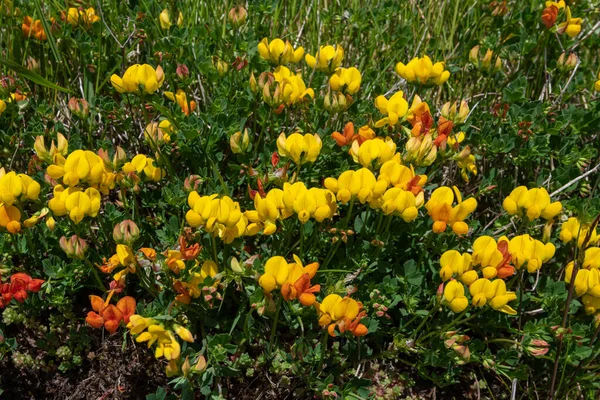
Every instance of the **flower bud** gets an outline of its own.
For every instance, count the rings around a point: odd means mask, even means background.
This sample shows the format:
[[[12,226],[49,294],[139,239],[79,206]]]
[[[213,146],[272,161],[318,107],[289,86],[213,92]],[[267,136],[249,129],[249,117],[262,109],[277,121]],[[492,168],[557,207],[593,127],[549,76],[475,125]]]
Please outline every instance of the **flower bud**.
[[[51,216],[46,219],[46,225],[49,230],[52,231],[55,229],[55,219]]]
[[[140,232],[138,227],[133,220],[126,220],[119,223],[114,227],[113,232],[113,238],[117,244],[125,244],[130,246],[139,238]]]
[[[125,151],[119,146],[116,147],[115,154],[114,154],[112,163],[114,168],[117,169],[123,164],[125,163],[127,157]]]
[[[33,57],[29,56],[27,58],[27,69],[31,71],[37,72],[39,69],[39,64]]]
[[[38,157],[43,160],[49,163],[53,162],[52,161],[52,158],[45,145],[44,138],[42,135],[38,135],[40,136],[37,136],[34,145],[34,149]]]
[[[59,244],[61,248],[67,255],[69,257],[82,260],[84,257],[88,247],[86,241],[74,234],[72,237],[68,239],[64,236],[59,240]]]
[[[72,97],[69,99],[68,106],[69,110],[76,116],[82,119],[89,115],[89,105],[85,99]]]
[[[234,27],[238,27],[244,24],[246,20],[247,16],[247,12],[245,8],[241,6],[237,5],[239,6],[234,7],[230,10],[228,14],[228,18],[231,23]]]
[[[191,371],[191,366],[189,360],[189,356],[186,356],[185,360],[182,366],[182,372],[185,378],[186,377],[188,376],[190,371]]]
[[[229,65],[225,62],[219,58],[215,56],[213,56],[212,60],[213,66],[217,71],[219,76],[222,77],[228,73],[229,69]]]
[[[480,47],[481,46],[477,45],[470,50],[469,55],[469,61],[475,65],[477,67],[479,67],[479,53]]]
[[[525,347],[525,350],[531,354],[532,356],[537,357],[547,354],[549,350],[550,345],[545,341],[540,339],[532,339],[529,345]]]
[[[189,75],[189,71],[188,67],[184,64],[178,64],[176,71],[177,76],[181,79],[184,79],[188,77]]]
[[[207,367],[207,363],[205,357],[202,355],[200,355],[194,367],[194,372],[200,373],[201,374],[205,371]]]
[[[166,375],[167,377],[171,377],[177,374],[179,370],[178,368],[177,361],[175,360],[170,360],[166,368]]]
[[[238,260],[236,259],[238,258],[233,257],[230,264],[231,266],[232,271],[237,274],[241,274],[243,273],[243,269],[242,269]]]
[[[184,191],[189,194],[190,193],[197,190],[200,185],[203,181],[203,179],[198,175],[191,175],[184,179]]]
[[[176,334],[183,340],[190,343],[193,343],[194,341],[192,333],[186,328],[180,325],[176,324],[173,327]]]
[[[576,54],[574,53],[570,53],[567,57],[564,51],[560,56],[557,62],[557,67],[560,72],[568,72],[574,69],[578,62],[578,58]]]
[[[230,137],[230,145],[232,152],[236,154],[245,153],[249,146],[249,139],[248,130],[244,128],[244,133],[238,131]]]
[[[249,81],[250,88],[252,92],[256,94],[258,91],[258,84],[256,79],[254,73],[251,73],[251,75]]]

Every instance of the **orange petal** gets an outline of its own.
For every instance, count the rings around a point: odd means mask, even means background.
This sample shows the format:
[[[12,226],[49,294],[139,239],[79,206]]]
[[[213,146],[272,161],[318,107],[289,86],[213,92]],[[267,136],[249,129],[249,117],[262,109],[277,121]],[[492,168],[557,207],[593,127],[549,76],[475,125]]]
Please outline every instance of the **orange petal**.
[[[101,297],[94,295],[90,295],[90,298],[92,309],[98,313],[101,313],[104,308],[104,301]]]
[[[136,301],[133,297],[129,296],[125,296],[117,302],[116,307],[121,311],[125,324],[129,323],[129,317],[135,313],[136,305]]]
[[[86,323],[92,327],[97,329],[102,327],[104,323],[104,321],[102,317],[95,312],[91,311],[87,313],[86,322]]]

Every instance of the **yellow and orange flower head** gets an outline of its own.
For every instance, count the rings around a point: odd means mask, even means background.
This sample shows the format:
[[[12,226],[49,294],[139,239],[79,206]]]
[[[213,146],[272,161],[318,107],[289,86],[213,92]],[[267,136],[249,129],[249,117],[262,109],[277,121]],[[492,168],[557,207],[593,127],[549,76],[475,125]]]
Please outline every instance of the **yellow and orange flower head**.
[[[443,303],[447,304],[451,308],[453,312],[458,313],[463,311],[467,308],[468,304],[468,300],[466,296],[463,284],[455,280],[450,280],[445,286],[443,294]]]
[[[559,201],[551,203],[550,197],[545,188],[538,188],[528,189],[524,186],[519,186],[512,191],[508,197],[503,200],[503,207],[509,215],[518,215],[520,216],[527,215],[529,222],[541,217],[547,220],[552,220],[562,211],[562,205]]]
[[[181,108],[182,112],[188,117],[191,113],[195,111],[197,106],[196,102],[194,100],[188,101],[186,93],[182,89],[178,89],[175,94],[169,91],[164,92],[166,97],[170,100],[177,103]]]
[[[297,300],[302,304],[306,306],[312,306],[316,301],[315,295],[320,289],[320,285],[311,285],[310,281],[315,275],[319,267],[319,263],[314,263],[304,266],[299,258],[294,254],[294,263],[288,263],[283,257],[279,256],[272,257],[265,263],[265,272],[259,279],[259,284],[265,293],[270,293],[277,288],[280,288],[282,296],[286,301]]]
[[[292,74],[290,70],[284,66],[278,66],[273,74],[267,75],[270,78],[264,82],[263,73],[258,81],[262,88],[262,96],[264,101],[268,104],[274,107],[279,107],[282,105],[292,105],[303,101],[307,97],[314,98],[314,90],[311,88],[307,88],[305,83],[300,73],[296,74]]]
[[[379,169],[381,165],[393,158],[396,153],[396,145],[390,136],[385,138],[375,138],[371,140],[368,140],[361,144],[357,141],[354,141],[350,150],[350,154],[355,162],[360,164],[366,168]]]
[[[294,133],[286,137],[285,133],[282,132],[277,140],[277,145],[278,151],[281,156],[290,158],[295,164],[314,163],[316,160],[322,147],[322,142],[320,136],[317,134],[306,134]]]
[[[400,119],[406,116],[408,111],[408,103],[404,97],[404,93],[402,91],[398,91],[391,96],[389,100],[383,95],[378,96],[375,100],[375,105],[381,114],[387,116],[375,122],[375,127],[379,128],[387,125],[390,126],[394,126],[398,123]]]
[[[385,180],[389,186],[398,188],[412,192],[416,199],[416,205],[418,209],[423,205],[424,201],[423,187],[427,181],[427,175],[416,175],[412,166],[413,165],[407,166],[401,164],[400,154],[396,154],[393,158],[382,165],[379,172],[378,180]]]
[[[42,21],[38,19],[34,21],[31,16],[25,16],[22,25],[22,31],[24,36],[28,38],[32,37],[40,41],[44,41],[47,40],[47,35],[43,27]]]
[[[558,25],[557,32],[560,34],[566,33],[570,38],[575,38],[581,32],[582,18],[572,18],[570,7],[566,5],[565,10],[565,16],[566,20]]]
[[[106,300],[98,296],[92,295],[90,297],[91,304],[93,311],[88,312],[86,319],[86,323],[96,329],[104,327],[110,334],[114,334],[118,328],[121,322],[129,325],[131,317],[135,314],[136,303],[135,299],[129,296],[125,296],[118,301],[116,305],[110,304],[110,300],[115,292],[111,290]]]
[[[164,73],[161,67],[159,66],[155,69],[151,66],[147,64],[135,64],[128,68],[122,78],[115,74],[111,75],[111,83],[118,93],[152,94],[158,90],[162,85],[164,80]]]
[[[274,39],[270,42],[267,38],[264,38],[258,45],[258,51],[261,57],[273,65],[281,65],[291,63],[298,63],[304,55],[304,51],[303,47],[299,47],[295,50],[289,41],[284,42],[284,41],[278,38]]]
[[[76,224],[80,223],[84,217],[88,216],[95,218],[99,211],[101,203],[101,194],[97,189],[90,187],[84,191],[77,187],[68,187],[66,188],[61,185],[56,185],[53,190],[54,197],[48,201],[48,206],[52,211],[55,216],[60,216],[69,215],[69,218]]]
[[[330,76],[329,83],[330,87],[333,91],[340,92],[350,95],[357,93],[360,88],[362,78],[359,70],[353,66],[349,68],[340,68],[336,69],[335,73]]]
[[[550,260],[554,255],[556,248],[551,242],[545,244],[540,241],[533,238],[527,234],[514,237],[509,241],[505,238],[501,238],[499,242],[503,240],[508,242],[508,251],[511,255],[514,266],[519,269],[525,266],[530,274],[537,271],[541,268],[542,264]]]
[[[559,237],[562,242],[566,244],[573,240],[577,240],[577,245],[580,249],[582,247],[590,229],[590,226],[586,224],[582,224],[576,217],[570,217],[567,221],[562,224]],[[600,240],[600,236],[595,229],[590,235],[590,239],[586,246],[595,246]]]
[[[389,184],[384,180],[377,180],[372,172],[366,168],[362,168],[357,171],[348,170],[342,173],[337,179],[333,178],[326,178],[324,184],[326,188],[337,195],[337,200],[345,204],[349,202],[352,198],[358,199],[362,204],[376,200],[381,197],[386,190]]]
[[[355,336],[363,336],[368,333],[368,329],[362,324],[360,324],[360,319],[365,315],[362,311],[362,304],[349,297],[342,297],[336,294],[330,294],[324,298],[323,303],[315,303],[319,316],[319,325],[323,327],[327,326],[328,331],[330,336],[336,336],[335,329],[337,325],[341,333],[348,330]]]
[[[464,235],[468,233],[468,225],[463,221],[477,208],[477,201],[472,197],[463,201],[462,196],[458,188],[440,187],[433,192],[430,199],[425,205],[428,213],[434,222],[432,230],[436,233],[444,232],[449,224],[456,235]],[[454,200],[456,200],[457,205],[453,207]]]
[[[511,315],[516,315],[517,313],[512,307],[508,306],[508,302],[515,300],[517,297],[514,292],[507,291],[505,281],[498,279],[491,281],[485,278],[478,279],[469,286],[469,291],[472,298],[472,305],[478,307],[482,307],[488,304],[495,310]]]
[[[330,74],[334,73],[341,65],[344,57],[344,50],[338,43],[335,47],[331,45],[321,46],[319,50],[315,56],[306,53],[305,60],[308,66],[313,69]]]
[[[371,202],[371,206],[377,208],[381,208],[385,215],[396,215],[401,217],[406,222],[412,222],[418,217],[418,210],[415,196],[412,192],[396,187],[394,187],[387,190],[379,200],[375,202]]]
[[[440,86],[448,80],[450,76],[450,72],[445,69],[445,62],[439,62],[433,63],[428,56],[421,57],[423,58],[415,57],[406,65],[401,62],[397,63],[395,67],[396,73],[409,82],[415,82],[423,85],[427,85],[431,86],[435,85]]]
[[[162,143],[166,143],[170,142],[172,133],[175,133],[175,129],[169,120],[165,119],[159,122],[153,122],[147,125],[144,131],[144,136],[146,140],[151,146],[155,146]]]
[[[508,250],[509,241],[503,238],[497,242],[495,239],[489,236],[482,236],[477,238],[473,244],[473,248],[472,259],[473,265],[479,266],[484,277],[490,279],[496,277],[503,279],[515,274],[515,269],[510,263],[512,257]]]

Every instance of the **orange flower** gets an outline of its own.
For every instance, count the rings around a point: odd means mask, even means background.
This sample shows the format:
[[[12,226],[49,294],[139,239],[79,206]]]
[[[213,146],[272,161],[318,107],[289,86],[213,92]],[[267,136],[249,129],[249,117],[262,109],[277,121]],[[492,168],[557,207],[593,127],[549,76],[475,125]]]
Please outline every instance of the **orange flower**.
[[[346,318],[338,324],[338,326],[340,333],[344,333],[345,331],[349,331],[355,336],[364,336],[368,333],[368,329],[365,325],[360,323],[361,319],[367,315],[364,311],[361,311],[355,319],[351,320]],[[360,307],[362,308],[362,304],[359,302]]]
[[[156,252],[154,249],[150,248],[141,248],[140,250],[149,261],[155,261],[156,259]]]
[[[355,132],[354,126],[352,122],[349,122],[345,125],[342,133],[337,132],[337,131],[332,134],[332,138],[336,141],[337,145],[341,147],[351,144],[356,137]]]
[[[301,304],[305,306],[311,306],[317,301],[314,293],[318,293],[321,289],[319,284],[312,286],[310,282],[311,277],[308,273],[304,273],[293,285],[287,282],[281,287],[281,292],[285,300],[289,301],[297,298]],[[318,267],[318,263],[314,263],[306,267],[307,268],[314,264]]]
[[[30,16],[25,16],[24,20],[22,24],[22,31],[25,37],[33,37],[41,41],[48,39],[45,31],[44,31],[42,23],[39,19],[34,21]]]
[[[543,10],[541,19],[542,19],[543,24],[549,29],[550,28],[555,24],[558,14],[559,11],[557,7],[553,5],[551,5]]]
[[[196,243],[188,247],[184,236],[180,236],[179,241],[180,247],[180,251],[182,255],[183,260],[193,260],[197,258],[202,248],[200,244]]]
[[[452,132],[453,127],[454,123],[450,120],[443,117],[439,117],[437,132],[438,134],[433,144],[438,147],[446,141],[448,137]]]
[[[186,289],[180,281],[175,281],[174,283],[174,287],[175,291],[179,293],[176,297],[176,301],[183,304],[189,304],[191,301],[191,297],[187,290]]]
[[[515,274],[515,270],[514,266],[510,265],[510,262],[512,258],[511,254],[508,251],[508,241],[504,240],[498,241],[497,249],[502,253],[503,257],[502,261],[496,266],[497,272],[497,278],[504,279],[511,276]]]
[[[114,291],[111,290],[105,302],[100,296],[91,295],[90,299],[93,311],[88,312],[86,319],[87,323],[94,328],[100,328],[104,326],[108,332],[112,334],[115,333],[118,328],[121,321],[123,321],[127,324],[131,316],[135,313],[136,303],[135,299],[129,296],[125,296],[117,302],[116,306],[109,303]]]
[[[117,254],[111,256],[107,261],[106,258],[103,258],[103,264],[99,267],[102,272],[107,274],[112,272],[116,267],[120,265],[120,262]]]

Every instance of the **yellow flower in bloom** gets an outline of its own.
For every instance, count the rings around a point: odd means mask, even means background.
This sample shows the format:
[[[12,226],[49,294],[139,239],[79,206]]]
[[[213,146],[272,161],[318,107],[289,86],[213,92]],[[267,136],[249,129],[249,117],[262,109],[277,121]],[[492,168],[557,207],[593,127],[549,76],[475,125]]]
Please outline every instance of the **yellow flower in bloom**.
[[[473,265],[479,265],[485,278],[491,279],[497,276],[503,279],[514,274],[514,268],[508,264],[511,258],[508,248],[508,240],[502,238],[497,243],[495,239],[489,236],[482,236],[477,238],[473,244],[473,248],[472,259]]]
[[[468,299],[466,298],[463,284],[455,280],[452,280],[445,285],[443,296],[443,301],[451,308],[453,312],[457,313],[461,312],[467,308],[468,304]]]
[[[600,72],[597,77],[599,79],[595,81],[594,88],[595,91],[600,91]],[[1,114],[1,110],[0,112]]]
[[[156,321],[151,318],[145,318],[139,315],[135,314],[130,316],[130,321],[127,325],[127,327],[130,331],[131,334],[136,335],[141,333],[145,330],[151,325],[155,325]]]
[[[387,182],[384,180],[377,181],[372,172],[366,168],[362,168],[357,171],[348,170],[342,173],[338,179],[332,178],[326,178],[324,182],[325,187],[337,195],[337,200],[345,204],[352,198],[356,197],[363,204],[377,199],[383,195],[387,188]]]
[[[525,265],[530,273],[535,272],[541,268],[542,264],[546,262],[552,258],[556,250],[554,245],[550,242],[545,244],[540,241],[533,238],[529,234],[524,234],[513,238],[509,240],[508,250],[512,257],[512,261],[517,269],[519,269]]]
[[[245,214],[249,221],[256,224],[259,224],[259,228],[266,235],[274,234],[277,228],[275,221],[280,217],[280,212],[281,208],[285,207],[283,203],[283,191],[279,189],[273,189],[267,193],[264,199],[258,192],[255,196],[254,201],[255,210],[246,211]]]
[[[474,155],[470,154],[470,150],[468,146],[467,146],[464,151],[458,154],[455,158],[458,166],[460,170],[461,176],[465,182],[469,183],[469,173],[477,176],[477,167],[475,163],[475,159]],[[447,142],[450,143],[450,141]]]
[[[122,244],[117,244],[116,251],[117,256],[119,261],[122,266],[128,266],[134,263],[135,261],[135,254],[134,256],[133,251],[129,246]]]
[[[566,6],[565,11],[566,20],[558,25],[557,32],[560,34],[566,33],[570,38],[576,37],[581,31],[582,18],[572,18],[570,7]]]
[[[565,3],[564,0],[561,0],[557,1],[546,1],[545,3],[545,7],[549,7],[554,6],[558,8],[559,9],[561,9],[565,7]]]
[[[410,162],[417,166],[429,166],[437,159],[437,148],[430,133],[428,133],[421,137],[417,136],[413,136],[407,141],[406,146],[407,153],[404,157],[405,161]]]
[[[0,203],[10,206],[17,201],[32,200],[37,200],[41,189],[40,184],[27,175],[25,174],[17,174],[13,171],[6,174],[3,167],[0,171]]]
[[[71,187],[65,188],[61,185],[56,185],[53,190],[54,196],[48,203],[48,206],[52,211],[55,216],[60,216],[69,215],[70,219],[76,224],[80,223],[85,216],[96,217],[99,211],[101,202],[101,194],[96,188],[89,188],[84,191],[76,187]]]
[[[195,111],[197,105],[194,100],[188,102],[186,93],[182,89],[178,89],[176,93],[168,91],[164,92],[166,97],[170,100],[177,103],[181,108],[182,112],[187,116],[189,116],[191,112]]]
[[[6,102],[4,100],[0,99],[0,116],[6,109]]]
[[[550,197],[545,188],[538,188],[528,189],[524,186],[519,186],[512,191],[508,197],[503,200],[503,207],[509,215],[523,215],[523,210],[530,221],[542,216],[541,217],[547,220],[551,220],[559,214],[562,209],[562,205],[559,201],[550,203]]]
[[[284,184],[282,200],[286,210],[286,214],[289,215],[296,213],[300,222],[304,224],[309,218],[313,218],[321,223],[324,219],[331,218],[337,209],[334,193],[326,189],[318,188],[313,188],[307,189],[303,182],[297,182],[293,184],[286,183]]]
[[[310,54],[306,54],[305,58],[306,64],[312,69],[320,70],[321,72],[332,73],[338,68],[339,68],[344,57],[344,50],[339,44],[334,47],[330,45],[322,46],[314,57]]]
[[[443,281],[449,281],[454,275],[463,283],[468,286],[476,280],[477,280],[478,276],[477,272],[472,269],[472,256],[468,253],[461,253],[455,250],[448,250],[441,255],[440,262],[440,276]]]
[[[323,327],[327,326],[327,329],[330,336],[335,336],[335,327],[338,326],[341,332],[348,330],[355,336],[365,336],[368,332],[367,328],[362,324],[360,324],[360,320],[364,314],[362,311],[362,304],[348,297],[343,298],[336,294],[331,294],[326,296],[322,303],[315,303],[320,316],[318,321],[319,325]]]
[[[320,136],[317,134],[308,134],[303,135],[299,133],[293,133],[288,137],[282,132],[277,140],[277,145],[278,151],[281,156],[290,158],[297,164],[303,164],[309,162],[314,163],[322,147],[322,142]]]
[[[389,100],[383,95],[378,96],[375,100],[375,105],[381,114],[386,115],[386,117],[377,121],[374,126],[378,128],[386,125],[394,126],[398,123],[399,119],[405,117],[408,111],[408,102],[404,99],[404,95],[402,91],[399,91],[393,94]]]
[[[137,154],[131,161],[124,164],[122,168],[122,171],[127,174],[135,172],[139,174],[139,173],[144,172],[144,175],[149,179],[156,182],[160,181],[161,178],[165,176],[165,171],[162,169],[154,166],[154,159],[147,157],[143,154]]]
[[[147,125],[144,131],[144,136],[147,141],[153,146],[160,143],[165,142],[170,142],[171,136],[174,132],[174,128],[169,120],[166,119],[159,122],[154,122]]]
[[[114,187],[114,174],[107,170],[106,166],[102,158],[95,153],[87,150],[74,150],[66,159],[59,153],[55,153],[53,163],[47,169],[47,173],[55,180],[62,179],[62,183],[70,187],[76,186],[82,183],[86,183],[92,187],[101,188],[103,192],[107,193],[108,189]]]
[[[163,9],[160,14],[159,17],[159,21],[160,25],[163,30],[169,30],[172,25],[169,12],[168,9]],[[177,21],[177,26],[181,27],[183,24],[183,15],[181,11],[180,10]]]
[[[34,145],[34,149],[39,158],[49,163],[53,161],[56,155],[59,154],[64,157],[68,154],[68,141],[61,133],[57,133],[57,144],[52,140],[50,149],[48,150],[45,145],[44,138],[43,136],[37,136]]]
[[[100,21],[100,17],[96,14],[94,8],[91,7],[85,10],[76,8],[69,8],[67,14],[67,22],[72,25],[70,26],[77,27],[78,25],[82,25],[87,28],[91,27],[92,24]]]
[[[455,187],[451,188],[447,187],[440,187],[433,192],[430,199],[425,205],[428,213],[434,222],[433,227],[433,231],[437,233],[444,232],[449,224],[455,234],[462,235],[468,233],[468,225],[463,221],[477,208],[477,201],[472,197],[463,201],[459,190]],[[455,197],[457,205],[452,207]]]
[[[348,68],[340,68],[336,69],[335,73],[330,77],[329,82],[331,89],[338,92],[342,92],[351,95],[357,93],[360,88],[361,82],[362,77],[360,71],[354,67]]]
[[[415,197],[413,193],[400,188],[395,187],[387,190],[381,198],[381,208],[385,215],[395,214],[401,217],[406,222],[412,222],[417,218],[418,214]]]
[[[280,287],[287,281],[290,268],[285,258],[280,256],[275,256],[266,261],[264,274],[259,279],[259,284],[265,293],[269,293],[278,287]]]
[[[360,144],[358,140],[353,141],[352,146],[350,150],[350,154],[355,162],[360,163],[363,167],[377,169],[384,163],[392,159],[396,153],[396,145],[390,136],[385,138],[377,138],[368,140]]]
[[[154,324],[147,327],[147,331],[141,333],[136,339],[137,343],[148,342],[148,349],[155,343],[157,344],[155,352],[155,356],[157,359],[163,357],[167,360],[175,360],[179,358],[181,349],[179,344],[172,332],[157,324]]]
[[[273,39],[270,43],[266,37],[258,44],[258,52],[262,58],[274,65],[280,65],[290,63],[298,63],[302,58],[304,54],[304,50],[303,47],[299,47],[295,50],[289,41],[285,42],[279,38]]]
[[[485,278],[480,278],[474,282],[468,287],[472,298],[472,302],[473,306],[482,307],[489,303],[492,308],[497,311],[503,312],[510,315],[516,315],[517,313],[514,309],[507,305],[507,303],[518,298],[514,292],[507,291],[505,281],[498,279],[491,281]]]
[[[214,286],[219,283],[214,280],[219,271],[217,265],[213,260],[204,261],[199,271],[196,269],[192,269],[189,276],[185,282],[180,282],[186,293],[182,296],[187,296],[188,301],[182,301],[178,295],[178,301],[189,305],[190,297],[197,298],[203,294],[202,289],[207,278],[212,278]],[[184,266],[180,268],[174,264],[172,269],[170,264],[167,265],[173,270],[175,268],[184,269],[185,265],[181,260],[176,261],[178,265],[180,261]],[[180,273],[178,269],[176,273]]]
[[[583,263],[577,274],[574,283],[574,289],[577,296],[582,296],[582,302],[588,315],[596,313],[600,307],[600,248],[594,247],[586,249]],[[574,265],[573,261],[567,265],[565,272],[565,282],[571,283]]]
[[[12,205],[8,205],[0,202],[0,227],[4,228],[10,233],[15,234],[21,231],[21,226],[20,221],[21,217],[21,214],[19,210],[16,206]]]
[[[319,263],[312,263],[304,267],[300,259],[294,254],[294,263],[288,263],[282,256],[276,256],[269,259],[265,265],[265,272],[259,279],[259,284],[263,289],[265,293],[270,293],[279,286],[283,297],[286,301],[297,299],[305,306],[310,306],[314,304],[316,300],[314,293],[320,291],[320,285],[311,286],[310,281],[315,275],[319,267]]]
[[[269,80],[265,82],[262,73],[259,80],[262,90],[263,99],[269,104],[273,106],[279,106],[283,104],[292,105],[302,100],[307,96],[314,99],[314,90],[311,88],[307,88],[302,78],[300,73],[296,74],[292,74],[290,70],[284,66],[278,66],[274,73],[269,75]]]
[[[145,94],[152,94],[157,91],[160,86],[162,86],[164,79],[164,74],[162,68],[159,66],[155,69],[151,66],[147,64],[135,64],[127,69],[122,78],[115,74],[111,75],[111,83],[118,93],[133,93],[140,94],[142,89]]]
[[[566,244],[573,240],[577,240],[577,244],[579,248],[581,248],[590,228],[590,226],[586,224],[582,224],[576,217],[570,217],[567,221],[563,223],[561,227],[561,231],[559,237],[562,242]],[[590,239],[587,245],[593,245],[597,243],[600,239],[600,235],[598,235],[596,230],[594,229],[590,236]]]
[[[208,232],[220,238],[227,244],[231,243],[236,238],[243,236],[247,232],[248,220],[241,211],[239,203],[234,201],[226,195],[219,199],[216,194],[209,196],[200,196],[197,192],[191,191],[188,197],[188,204],[191,209],[186,214],[186,219],[190,226],[197,227],[201,226]]]
[[[401,164],[399,153],[390,160],[384,163],[380,168],[378,180],[385,180],[389,186],[403,189],[403,190],[412,192],[416,199],[416,205],[418,208],[422,206],[424,202],[424,195],[422,187],[427,181],[427,175],[416,175],[412,166],[408,167]]]
[[[450,72],[444,69],[444,62],[436,62],[435,65],[427,55],[421,58],[415,57],[406,65],[401,62],[397,63],[394,70],[403,78],[410,82],[417,82],[424,85],[441,85],[447,81],[450,76]]]

